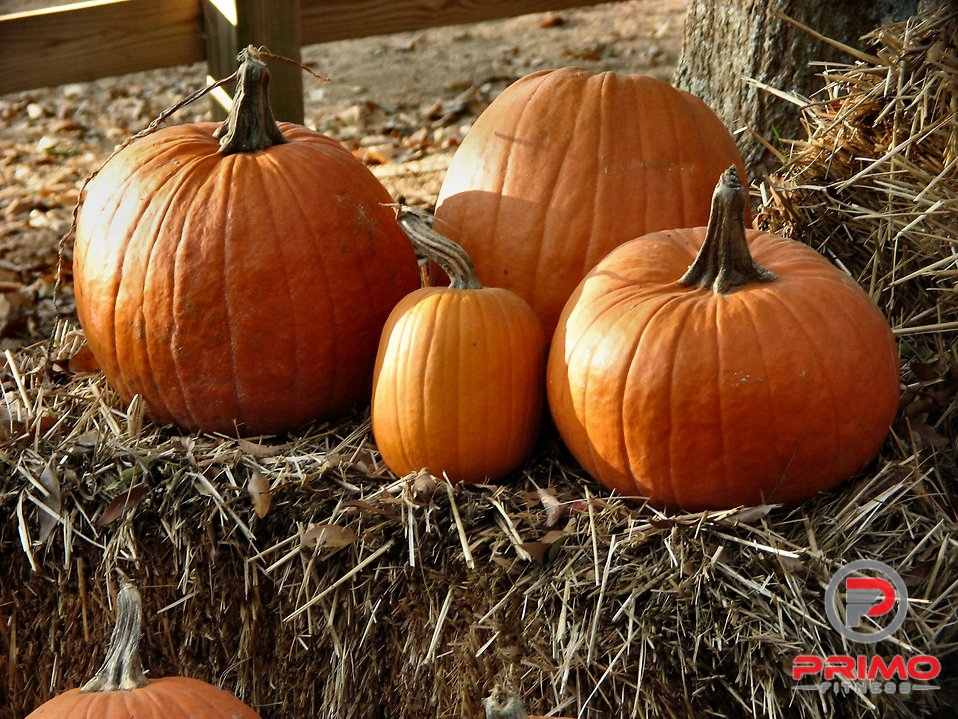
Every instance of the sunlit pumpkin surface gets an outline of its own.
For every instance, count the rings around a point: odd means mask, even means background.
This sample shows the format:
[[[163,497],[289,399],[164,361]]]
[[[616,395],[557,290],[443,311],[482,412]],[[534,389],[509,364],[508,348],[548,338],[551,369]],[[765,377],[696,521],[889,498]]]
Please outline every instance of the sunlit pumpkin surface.
[[[512,84],[479,116],[452,159],[436,202],[437,229],[459,243],[471,256],[483,284],[511,289],[532,304],[549,335],[565,302],[582,277],[615,246],[652,231],[706,224],[712,190],[722,171],[734,163],[745,173],[734,139],[715,114],[697,98],[653,77],[564,68],[533,73]]]
[[[368,399],[374,357],[382,324],[397,300],[420,285],[416,261],[408,240],[395,224],[390,196],[373,175],[338,142],[301,126],[279,123],[288,142],[258,152],[219,155],[212,122],[166,128],[135,142],[113,157],[86,187],[77,223],[74,262],[77,312],[91,348],[112,386],[127,400],[142,394],[152,418],[190,429],[246,434],[282,431],[315,419],[330,417]]]
[[[876,456],[898,408],[899,364],[893,334],[878,308],[858,285],[808,246],[756,231],[746,232],[753,259],[779,276],[773,282],[748,284],[725,295],[677,284],[702,244],[704,228],[657,233],[636,240],[615,250],[583,280],[566,307],[552,345],[548,371],[548,400],[561,435],[579,462],[603,484],[627,495],[649,497],[656,504],[687,509],[724,508],[768,502],[797,503],[854,475]]]

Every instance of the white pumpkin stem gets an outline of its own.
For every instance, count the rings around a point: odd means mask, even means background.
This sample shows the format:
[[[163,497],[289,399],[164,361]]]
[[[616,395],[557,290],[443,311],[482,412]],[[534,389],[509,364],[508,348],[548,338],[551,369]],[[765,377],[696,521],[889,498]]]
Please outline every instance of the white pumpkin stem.
[[[418,258],[436,261],[450,278],[450,288],[463,290],[483,288],[470,257],[462,247],[433,228],[430,215],[421,210],[406,206],[401,206],[397,215],[397,220],[412,242]]]
[[[711,290],[717,294],[726,294],[743,285],[753,282],[767,282],[777,278],[774,273],[754,261],[749,251],[745,230],[744,213],[746,194],[734,165],[723,173],[713,193],[711,208],[704,242],[692,264],[684,275],[677,281],[681,284]]]
[[[140,594],[131,580],[124,576],[121,581],[116,600],[117,604],[116,621],[105,660],[97,672],[80,690],[84,692],[125,691],[146,686],[149,682],[144,673],[139,653],[139,643],[141,635],[142,610]]]
[[[220,140],[220,155],[257,152],[287,141],[274,120],[268,97],[269,75],[268,67],[257,49],[250,45],[240,53],[235,96],[227,118],[213,135]]]
[[[484,701],[485,719],[528,719],[528,715],[521,698],[512,691],[496,686],[490,695]]]

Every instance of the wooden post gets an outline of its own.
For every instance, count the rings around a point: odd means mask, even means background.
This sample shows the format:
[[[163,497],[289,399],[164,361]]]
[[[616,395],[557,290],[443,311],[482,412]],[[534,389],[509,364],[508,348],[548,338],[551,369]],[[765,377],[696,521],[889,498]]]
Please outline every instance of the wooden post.
[[[204,23],[206,34],[208,67],[210,78],[220,79],[231,75],[238,67],[237,54],[248,45],[265,47],[273,54],[284,56],[299,62],[301,57],[300,0],[202,0]],[[304,123],[303,72],[300,68],[281,61],[270,60],[270,102],[276,120]],[[229,105],[232,90],[213,94],[213,112],[216,117],[223,118]]]

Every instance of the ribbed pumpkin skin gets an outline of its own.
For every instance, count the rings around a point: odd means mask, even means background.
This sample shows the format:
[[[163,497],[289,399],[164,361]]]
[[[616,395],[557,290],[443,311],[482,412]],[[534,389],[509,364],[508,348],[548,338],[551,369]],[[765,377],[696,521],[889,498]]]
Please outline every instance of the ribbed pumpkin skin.
[[[482,284],[510,289],[528,301],[539,315],[547,334],[551,334],[565,301],[585,274],[615,246],[652,231],[706,224],[712,190],[722,172],[734,162],[744,177],[744,166],[732,136],[713,112],[697,98],[653,77],[565,68],[529,74],[504,90],[478,118],[452,159],[436,202],[437,229],[461,245],[471,256]]]
[[[533,310],[513,293],[497,288],[470,289],[426,288],[411,293],[398,304],[386,322],[375,365],[371,414],[373,435],[385,464],[399,476],[428,467],[436,477],[445,472],[451,482],[495,482],[516,469],[531,453],[539,431],[544,405],[545,335]]]
[[[289,142],[259,152],[219,155],[212,122],[168,127],[133,143],[110,159],[86,187],[77,219],[74,267],[77,312],[92,351],[111,384],[125,400],[141,394],[152,417],[162,423],[172,422],[186,429],[248,434],[281,432],[315,419],[332,417],[367,399],[379,333],[389,312],[399,299],[420,285],[417,264],[408,239],[396,225],[389,195],[375,177],[335,140],[297,125],[278,124]]]
[[[677,284],[702,244],[705,228],[656,233],[626,244],[611,253],[583,280],[564,309],[550,352],[547,383],[550,408],[562,438],[581,465],[603,485],[627,495],[647,496],[657,505],[695,510],[779,502],[792,506],[849,478],[875,458],[896,414],[899,396],[899,362],[893,335],[883,315],[859,286],[806,245],[750,230],[746,233],[754,260],[779,275],[773,282],[748,284],[725,295]]]
[[[154,680],[144,687],[127,691],[82,692],[78,689],[71,689],[52,698],[29,714],[26,719],[261,719],[256,712],[230,693],[202,681],[186,677],[168,677]]]

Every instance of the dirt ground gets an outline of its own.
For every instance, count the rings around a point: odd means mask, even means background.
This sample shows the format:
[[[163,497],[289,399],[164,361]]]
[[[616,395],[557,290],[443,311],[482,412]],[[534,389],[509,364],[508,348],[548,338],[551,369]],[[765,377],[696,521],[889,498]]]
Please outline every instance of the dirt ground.
[[[338,138],[366,162],[398,199],[427,206],[435,201],[446,164],[478,113],[512,81],[534,70],[569,65],[670,78],[681,49],[686,0],[630,0],[591,7],[303,47],[303,61],[331,80],[325,84],[305,75],[306,124]],[[46,339],[57,317],[73,315],[69,278],[70,243],[63,243],[64,285],[53,298],[62,239],[70,228],[73,210],[83,179],[103,162],[116,145],[148,124],[158,113],[205,84],[206,65],[196,64],[0,96],[0,351]],[[179,111],[170,122],[188,122],[209,118],[210,102],[204,99]],[[0,14],[51,3],[44,0],[0,0]]]

